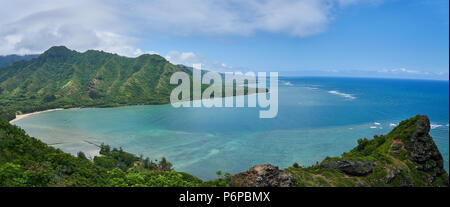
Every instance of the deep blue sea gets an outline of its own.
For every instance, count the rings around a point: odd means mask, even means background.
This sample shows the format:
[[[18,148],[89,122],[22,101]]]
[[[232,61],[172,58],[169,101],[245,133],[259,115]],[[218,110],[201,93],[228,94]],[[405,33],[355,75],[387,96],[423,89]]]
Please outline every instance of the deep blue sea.
[[[151,106],[145,105],[114,108],[92,109],[75,109],[50,112],[32,115],[14,123],[26,130],[29,134],[65,151],[75,154],[81,150],[93,155],[97,148],[87,142],[99,144],[103,142],[136,154],[158,159],[163,156],[173,163],[176,170],[190,173],[204,179],[216,178],[215,171],[234,173],[244,171],[256,164],[270,163],[285,168],[296,162],[306,166],[314,164],[328,156],[337,156],[355,147],[358,138],[371,138],[376,134],[387,134],[398,122],[418,114],[428,115],[431,119],[432,127],[431,133],[445,159],[445,167],[448,171],[449,159],[449,81],[442,81],[347,78],[281,78],[279,84],[279,115],[273,119],[259,119],[259,108],[174,108],[170,105]]]

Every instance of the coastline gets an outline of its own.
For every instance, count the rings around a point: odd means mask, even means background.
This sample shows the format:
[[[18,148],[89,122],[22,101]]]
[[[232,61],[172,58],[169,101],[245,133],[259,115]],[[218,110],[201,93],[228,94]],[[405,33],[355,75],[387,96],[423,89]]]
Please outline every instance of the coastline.
[[[99,153],[100,151],[100,146],[92,142],[86,140],[82,140],[81,143],[82,143],[89,146],[94,146],[95,150],[88,147],[82,147],[77,150],[73,152],[66,151],[64,152],[69,153],[75,156],[76,156],[76,153],[81,151],[81,152],[85,153],[88,158],[92,161],[93,161],[94,157],[99,156],[103,156]],[[34,115],[53,111],[69,110],[78,109],[82,109],[78,107],[74,107],[76,108],[66,108],[68,109],[63,108],[47,109],[49,110],[38,111],[24,114],[16,115],[16,118],[8,122],[11,124],[21,119]],[[52,146],[61,149],[57,146],[61,145],[70,144],[76,144],[76,142],[62,143],[50,143],[44,142],[44,140],[37,138],[47,144],[48,146]]]
[[[84,107],[74,107],[72,108],[58,108],[39,111],[28,113],[18,115],[17,114],[15,119],[9,121],[10,124],[12,124],[17,121],[26,117],[37,114],[54,111],[65,110],[79,109],[86,108]],[[113,106],[98,106],[86,107],[87,108],[109,108],[126,107],[131,106],[150,105],[156,105],[154,106],[161,105],[169,105],[172,103],[165,103],[163,104],[132,104],[128,105],[128,104]],[[267,92],[258,92],[254,93],[241,95],[243,96],[254,95],[254,94],[263,93],[269,93]],[[226,96],[225,96],[224,97],[220,97],[221,99],[230,98]],[[190,100],[186,102],[188,102],[199,101],[194,99],[195,100]],[[238,97],[234,95],[233,95],[232,97]],[[210,99],[205,99],[208,100]]]
[[[8,122],[11,124],[12,124],[17,121],[26,117],[37,114],[48,112],[61,110],[65,110],[62,108],[55,108],[57,109],[52,109],[41,111],[40,111],[29,113],[24,114],[16,115],[16,118]]]
[[[98,145],[94,143],[89,141],[89,137],[86,136],[86,139],[80,140],[82,142],[55,142],[57,143],[46,142],[42,139],[36,138],[42,141],[48,145],[62,150],[67,153],[77,156],[78,151],[84,152],[87,158],[91,160],[97,156],[101,156],[99,153],[100,150]],[[30,113],[20,115],[10,122],[16,121],[29,116],[36,114],[52,111],[63,110],[67,110],[86,109],[88,108],[79,108],[73,107],[75,108],[69,108],[65,109],[61,108],[52,109]],[[397,120],[397,122],[382,120],[377,120],[377,122],[364,123],[364,127],[366,128],[369,126],[377,126],[376,130],[380,124],[385,125],[392,122],[395,123],[399,123]],[[128,106],[106,107],[109,108],[115,108],[137,106],[141,105],[130,105]],[[210,180],[214,178],[210,178],[198,177],[204,180]],[[305,165],[306,166],[313,166],[313,162]],[[72,148],[77,145],[80,148]],[[290,166],[279,166],[283,168]],[[350,130],[354,130],[353,126]],[[68,146],[70,150],[66,150]],[[190,172],[188,173],[198,176]],[[146,105],[149,106],[156,106],[154,105]],[[138,152],[131,152],[136,154]],[[92,107],[93,110],[96,107]],[[66,148],[65,150],[62,149]],[[301,164],[304,165],[304,163]]]

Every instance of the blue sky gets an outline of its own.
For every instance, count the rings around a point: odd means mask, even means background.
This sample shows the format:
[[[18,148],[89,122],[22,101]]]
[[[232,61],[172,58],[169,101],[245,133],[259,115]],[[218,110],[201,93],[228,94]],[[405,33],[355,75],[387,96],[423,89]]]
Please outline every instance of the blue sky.
[[[135,56],[145,53],[157,53],[178,64],[202,63],[207,69],[221,71],[279,71],[281,75],[298,76],[346,76],[400,78],[441,79],[448,80],[449,64],[449,2],[445,0],[282,0],[267,1],[263,0],[235,1],[215,1],[197,0],[189,1],[165,0],[152,0],[145,3],[138,1],[87,1],[68,1],[62,5],[56,4],[52,1],[41,1],[34,5],[24,2],[7,3],[0,15],[0,44],[7,45],[0,49],[0,54],[16,53],[20,54],[41,52],[53,45],[64,45],[77,50],[98,49],[129,56]]]

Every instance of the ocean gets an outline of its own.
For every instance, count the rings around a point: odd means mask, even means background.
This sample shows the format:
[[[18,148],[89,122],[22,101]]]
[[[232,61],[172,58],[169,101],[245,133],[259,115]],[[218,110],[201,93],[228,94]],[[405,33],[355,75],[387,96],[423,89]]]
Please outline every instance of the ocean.
[[[445,170],[449,170],[449,81],[439,81],[354,78],[279,78],[279,111],[277,117],[272,119],[259,119],[259,108],[174,108],[170,105],[146,105],[111,108],[91,108],[54,111],[32,115],[14,122],[31,135],[51,145],[73,154],[82,151],[93,157],[97,149],[96,144],[105,143],[139,155],[148,156],[153,160],[158,160],[164,156],[172,163],[177,171],[183,171],[205,179],[216,179],[216,171],[235,173],[247,170],[253,165],[269,163],[285,168],[296,162],[304,166],[312,165],[328,156],[338,156],[356,146],[358,138],[371,138],[375,135],[386,134],[399,122],[419,114],[428,115],[432,124],[431,134],[445,160]]]

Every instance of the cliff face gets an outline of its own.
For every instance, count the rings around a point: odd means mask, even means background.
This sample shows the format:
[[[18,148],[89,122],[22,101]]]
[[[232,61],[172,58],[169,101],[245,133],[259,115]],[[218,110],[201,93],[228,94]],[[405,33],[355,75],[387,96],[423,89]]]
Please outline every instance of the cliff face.
[[[387,135],[377,136],[370,140],[366,139],[362,139],[358,140],[358,146],[349,152],[345,153],[340,157],[327,158],[321,163],[314,166],[302,168],[296,165],[285,170],[280,170],[276,167],[268,165],[255,166],[248,171],[236,175],[231,178],[230,184],[233,186],[394,186],[398,187],[405,186],[436,186],[449,187],[449,182],[448,175],[443,166],[443,158],[432,138],[429,134],[430,128],[430,122],[427,116],[418,115],[416,117],[403,121]]]
[[[443,167],[443,158],[437,147],[429,134],[430,128],[430,122],[428,117],[421,117],[421,119],[416,123],[416,129],[412,135],[409,143],[406,147],[410,153],[410,160],[416,164],[417,169],[425,172],[429,172],[433,179],[434,179],[446,173]]]

